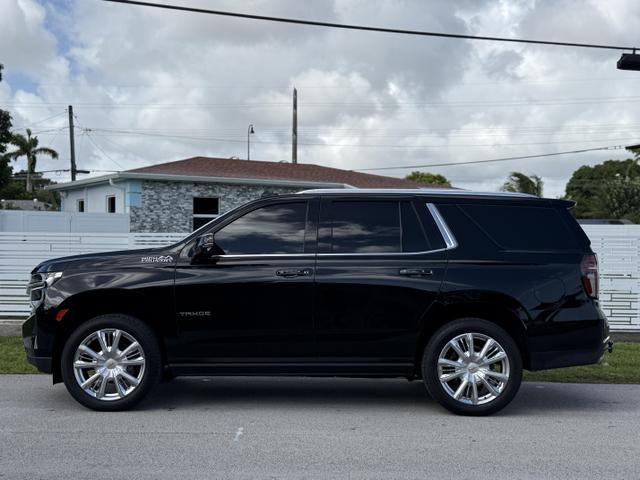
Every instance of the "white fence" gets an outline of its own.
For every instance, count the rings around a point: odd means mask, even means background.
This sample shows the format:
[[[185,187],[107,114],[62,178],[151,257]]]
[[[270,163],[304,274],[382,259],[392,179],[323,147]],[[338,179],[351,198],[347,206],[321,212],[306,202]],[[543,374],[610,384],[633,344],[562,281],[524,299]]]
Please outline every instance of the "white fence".
[[[12,233],[0,232],[0,318],[24,317],[29,311],[28,299],[25,294],[25,286],[28,280],[30,270],[38,263],[47,259],[68,255],[116,250],[163,246],[173,243],[184,237],[184,234],[132,234],[114,233],[110,234],[32,233]],[[602,306],[614,331],[640,331],[640,225],[583,225],[584,230],[591,240],[593,249],[598,255],[600,266],[600,296]]]
[[[71,255],[115,250],[136,249],[168,245],[184,238],[185,234],[166,233],[144,234],[146,233],[79,234],[40,232],[30,233],[12,233],[0,232],[0,319],[22,317],[29,313],[29,304],[25,289],[31,271],[36,264],[48,259]]]
[[[36,232],[71,233],[85,232],[98,233],[129,233],[129,214],[101,213],[89,213],[67,212],[9,210],[0,210],[0,232]]]
[[[590,239],[592,248],[598,255],[600,275],[600,298],[602,308],[609,320],[612,330],[621,331],[640,331],[640,225],[581,225]]]

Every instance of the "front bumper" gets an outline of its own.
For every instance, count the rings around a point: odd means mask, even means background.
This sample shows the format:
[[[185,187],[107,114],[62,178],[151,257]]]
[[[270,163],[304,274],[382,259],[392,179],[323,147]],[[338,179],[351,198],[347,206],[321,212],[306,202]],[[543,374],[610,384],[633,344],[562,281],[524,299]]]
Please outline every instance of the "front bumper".
[[[44,332],[38,332],[36,324],[37,324],[35,315],[32,315],[23,323],[22,327],[23,341],[27,359],[29,363],[33,365],[40,371],[44,373],[52,373],[51,336]]]

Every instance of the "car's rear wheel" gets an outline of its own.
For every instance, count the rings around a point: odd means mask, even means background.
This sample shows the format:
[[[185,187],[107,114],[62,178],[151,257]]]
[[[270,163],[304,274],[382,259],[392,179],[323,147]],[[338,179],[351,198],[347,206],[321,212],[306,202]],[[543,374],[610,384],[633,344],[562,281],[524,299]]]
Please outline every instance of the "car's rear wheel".
[[[64,383],[71,395],[80,403],[94,410],[112,411],[128,409],[143,399],[160,378],[161,368],[161,357],[156,337],[149,327],[134,317],[116,314],[108,314],[91,319],[76,329],[65,342],[61,357],[61,370]]]
[[[431,396],[446,408],[455,413],[466,415],[486,415],[494,413],[505,407],[515,396],[520,386],[522,377],[522,362],[519,350],[513,338],[502,328],[486,320],[471,318],[455,320],[439,329],[428,342],[423,356],[422,369],[425,384]]]

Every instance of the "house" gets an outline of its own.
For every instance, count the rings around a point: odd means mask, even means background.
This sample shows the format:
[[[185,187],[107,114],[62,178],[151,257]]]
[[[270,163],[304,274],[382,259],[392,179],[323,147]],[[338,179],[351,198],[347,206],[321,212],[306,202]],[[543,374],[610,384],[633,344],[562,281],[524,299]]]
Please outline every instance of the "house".
[[[426,185],[407,180],[315,165],[205,157],[195,157],[187,159],[159,164],[81,180],[53,185],[47,188],[59,191],[61,198],[61,210],[65,212],[114,213],[130,214],[130,232],[189,232],[201,226],[222,213],[267,194],[292,193],[304,189],[323,188],[420,188]]]

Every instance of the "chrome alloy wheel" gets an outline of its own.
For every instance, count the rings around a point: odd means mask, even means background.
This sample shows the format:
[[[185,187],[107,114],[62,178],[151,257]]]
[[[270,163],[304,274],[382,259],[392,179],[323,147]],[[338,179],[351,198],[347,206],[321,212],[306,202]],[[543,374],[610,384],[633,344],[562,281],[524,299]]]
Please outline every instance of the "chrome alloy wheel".
[[[450,396],[462,403],[473,405],[479,405],[488,403],[497,398],[504,390],[509,379],[510,369],[509,359],[503,347],[494,339],[484,334],[478,333],[466,333],[457,336],[448,342],[441,351],[438,358],[438,377],[442,387]]]
[[[94,398],[104,401],[112,401],[121,399],[129,395],[138,387],[144,376],[146,363],[144,350],[135,338],[127,332],[117,329],[101,329],[90,334],[79,344],[74,355],[73,368],[76,381],[83,391]]]

